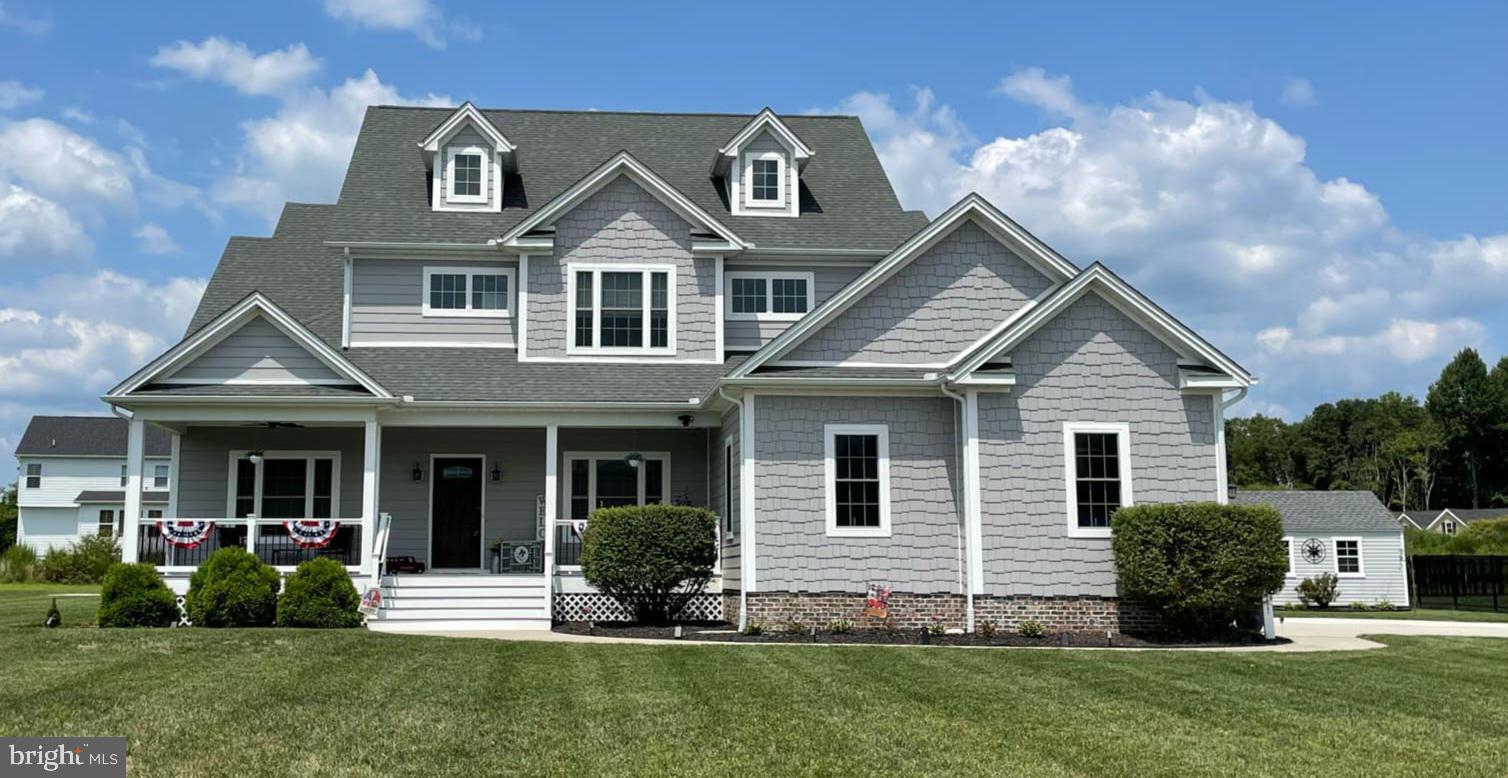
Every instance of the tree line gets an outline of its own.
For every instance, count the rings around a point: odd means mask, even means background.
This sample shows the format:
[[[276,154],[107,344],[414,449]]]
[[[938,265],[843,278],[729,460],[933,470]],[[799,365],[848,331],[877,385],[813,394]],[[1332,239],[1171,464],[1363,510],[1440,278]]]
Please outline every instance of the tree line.
[[[1389,392],[1372,399],[1346,399],[1317,406],[1303,420],[1293,423],[1262,415],[1230,419],[1225,423],[1230,482],[1246,489],[1370,490],[1394,510],[1426,510],[1446,507],[1481,508],[1508,506],[1508,356],[1502,357],[1490,371],[1474,348],[1457,353],[1430,387],[1423,403],[1411,395]]]

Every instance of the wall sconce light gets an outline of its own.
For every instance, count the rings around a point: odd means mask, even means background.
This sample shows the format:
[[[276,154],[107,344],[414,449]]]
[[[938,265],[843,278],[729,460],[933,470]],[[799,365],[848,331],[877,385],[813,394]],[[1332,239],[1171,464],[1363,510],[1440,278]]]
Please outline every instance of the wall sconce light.
[[[490,472],[491,481],[495,482],[499,482],[502,476],[502,472],[499,465],[495,463]]]
[[[688,428],[694,419],[693,414],[684,414],[677,417],[683,428]]]
[[[415,482],[419,482],[423,481],[424,473],[422,468],[417,461],[414,465],[412,472],[412,480]]]
[[[250,451],[248,455],[248,460],[255,465],[260,463],[263,458],[263,452],[260,450]]]
[[[643,461],[643,455],[637,452],[626,454],[624,461],[632,468],[638,468]]]

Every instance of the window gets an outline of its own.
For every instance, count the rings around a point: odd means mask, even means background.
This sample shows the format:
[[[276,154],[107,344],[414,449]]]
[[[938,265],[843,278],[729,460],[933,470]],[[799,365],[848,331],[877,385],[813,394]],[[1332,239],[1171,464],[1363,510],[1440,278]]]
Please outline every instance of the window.
[[[127,466],[123,464],[120,467],[119,486],[123,488],[127,487],[128,483]]]
[[[732,537],[737,534],[734,510],[734,486],[735,482],[734,453],[732,438],[724,440],[724,457],[725,455],[723,522],[724,530],[726,537]]]
[[[642,459],[635,468],[628,460],[629,452],[608,452],[568,453],[564,455],[567,463],[565,491],[569,498],[570,519],[587,519],[592,511],[598,508],[652,504],[665,502],[670,489],[669,467],[670,454],[662,452],[639,452]]]
[[[1110,537],[1110,517],[1121,507],[1132,504],[1132,485],[1128,425],[1113,423],[1071,423],[1064,424],[1065,469],[1067,496],[1067,527],[1069,537]]]
[[[466,147],[450,150],[449,177],[450,183],[448,198],[451,202],[485,203],[487,199],[487,151],[479,147]]]
[[[1444,533],[1450,535],[1456,535],[1456,527],[1455,522],[1447,520],[1442,523],[1442,528]]]
[[[1341,577],[1361,577],[1363,573],[1360,544],[1360,540],[1355,538],[1335,538],[1335,548],[1336,574]]]
[[[111,537],[117,534],[116,519],[115,511],[110,509],[102,509],[98,511],[97,534],[102,537]]]
[[[1293,559],[1293,547],[1292,538],[1286,537],[1282,539],[1287,566],[1286,573],[1286,577],[1294,577],[1295,573]]]
[[[784,208],[786,204],[784,177],[786,160],[784,154],[777,151],[753,153],[745,156],[745,206],[757,208]]]
[[[163,516],[163,510],[159,509],[150,509],[146,511],[146,518],[151,519],[161,519]]]
[[[425,267],[424,272],[424,297],[422,311],[423,316],[448,317],[506,317],[510,315],[510,304],[515,272],[514,268],[489,269],[434,267]]]
[[[569,277],[571,288],[568,295],[574,315],[573,333],[568,342],[568,353],[612,353],[632,350],[668,354],[674,351],[673,306],[674,268],[670,266],[633,267],[617,265],[588,268],[572,266]]]
[[[828,425],[824,427],[825,449],[825,479],[827,535],[835,537],[889,537],[890,531],[888,429],[885,425]]]
[[[339,452],[272,451],[263,453],[259,462],[252,462],[249,452],[233,452],[229,480],[233,487],[227,507],[232,517],[241,518],[252,516],[276,519],[331,519],[340,515],[336,488],[339,478]]]
[[[786,272],[729,272],[727,276],[726,296],[729,302],[728,320],[796,320],[809,312],[813,306],[814,274]]]
[[[152,488],[157,489],[167,489],[169,485],[170,466],[166,464],[158,464],[154,466],[153,473]]]
[[[41,484],[42,468],[42,464],[38,463],[30,463],[26,465],[26,475],[25,484],[26,488],[31,489],[40,488]]]

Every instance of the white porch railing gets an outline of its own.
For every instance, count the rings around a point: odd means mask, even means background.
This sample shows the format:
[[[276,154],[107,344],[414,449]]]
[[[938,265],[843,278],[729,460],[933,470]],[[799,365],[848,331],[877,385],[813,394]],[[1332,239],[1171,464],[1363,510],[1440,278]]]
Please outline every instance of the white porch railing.
[[[284,519],[207,518],[203,519],[179,519],[175,521],[207,521],[213,524],[199,544],[190,549],[167,542],[155,520],[142,520],[138,537],[138,561],[152,563],[164,572],[175,573],[192,572],[216,551],[225,547],[240,546],[254,554],[263,562],[283,571],[291,571],[301,562],[318,557],[328,557],[340,562],[353,571],[359,571],[362,526],[359,519],[342,521],[334,536],[325,546],[317,548],[301,548],[289,535]]]
[[[374,579],[379,582],[383,576],[387,549],[391,532],[392,516],[388,513],[384,512],[379,514],[373,541],[372,564]]]

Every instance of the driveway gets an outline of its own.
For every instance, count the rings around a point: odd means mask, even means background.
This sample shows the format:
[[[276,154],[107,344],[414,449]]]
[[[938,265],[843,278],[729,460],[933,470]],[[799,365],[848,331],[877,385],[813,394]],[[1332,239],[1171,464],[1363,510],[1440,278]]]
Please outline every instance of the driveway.
[[[1361,638],[1360,635],[1399,635],[1485,637],[1508,638],[1508,622],[1460,622],[1416,620],[1331,618],[1285,618],[1277,627],[1277,635],[1294,640],[1290,650],[1354,650],[1382,647],[1379,643]]]

